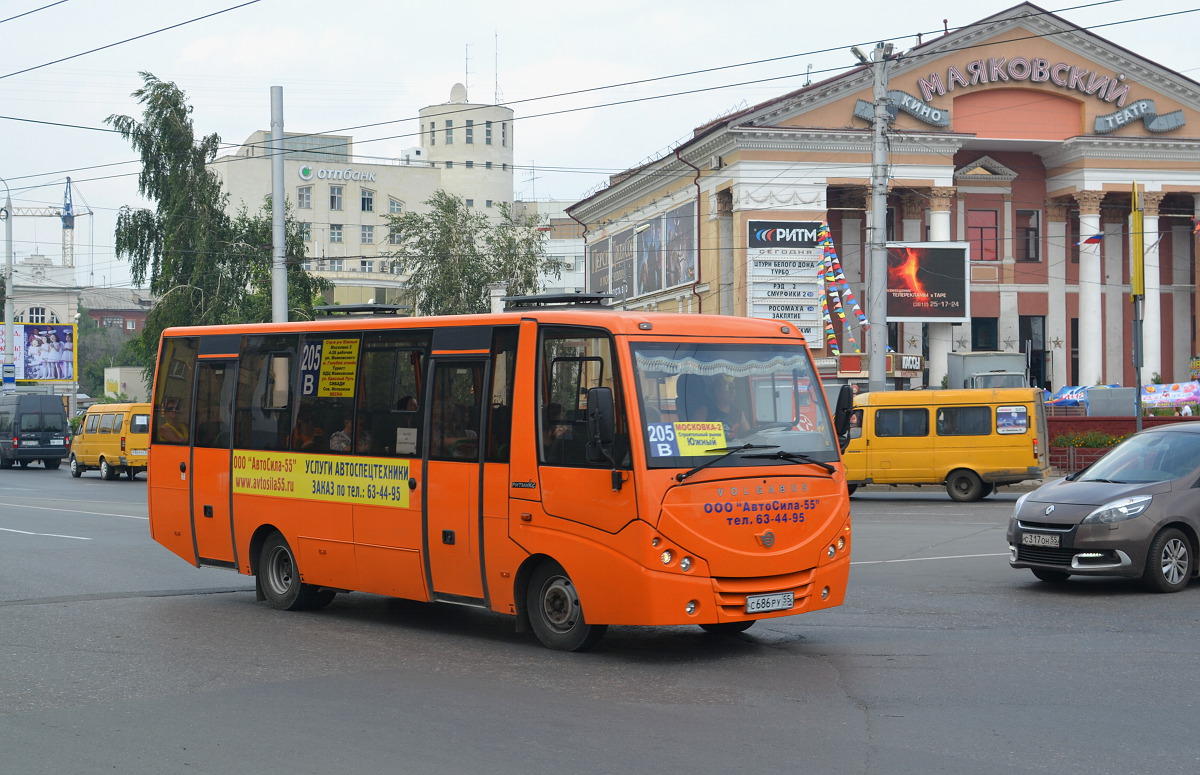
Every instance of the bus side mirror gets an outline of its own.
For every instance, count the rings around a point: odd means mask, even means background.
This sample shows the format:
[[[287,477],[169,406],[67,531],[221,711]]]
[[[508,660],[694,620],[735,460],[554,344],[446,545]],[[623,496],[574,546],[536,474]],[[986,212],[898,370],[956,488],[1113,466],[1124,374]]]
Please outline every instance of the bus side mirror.
[[[854,410],[853,399],[853,389],[848,385],[842,385],[837,396],[834,411],[834,420],[836,432],[841,449],[844,453],[850,441],[850,428],[851,416]]]
[[[587,414],[589,439],[602,447],[607,448],[613,444],[615,437],[615,415],[613,395],[610,387],[596,387],[588,390],[586,410]]]

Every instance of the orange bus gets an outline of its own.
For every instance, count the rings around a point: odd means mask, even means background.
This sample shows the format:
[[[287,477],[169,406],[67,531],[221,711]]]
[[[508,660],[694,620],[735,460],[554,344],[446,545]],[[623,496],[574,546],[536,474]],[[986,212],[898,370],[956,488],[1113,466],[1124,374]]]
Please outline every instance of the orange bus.
[[[608,625],[698,625],[712,632],[740,632],[759,620],[832,607],[844,601],[850,558],[850,517],[839,438],[849,432],[850,394],[839,394],[839,412],[830,411],[804,340],[793,324],[777,321],[602,309],[598,295],[512,298],[506,313],[447,317],[349,316],[294,323],[171,328],[162,335],[155,380],[149,477],[150,530],[154,539],[195,566],[219,566],[256,576],[258,599],[287,610],[320,608],[347,591],[472,606],[510,614],[549,648],[574,651],[594,645]]]

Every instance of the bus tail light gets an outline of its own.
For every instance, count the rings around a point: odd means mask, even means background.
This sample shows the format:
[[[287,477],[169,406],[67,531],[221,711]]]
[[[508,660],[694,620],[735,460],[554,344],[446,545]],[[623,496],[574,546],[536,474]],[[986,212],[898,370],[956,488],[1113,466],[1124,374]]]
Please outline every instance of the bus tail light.
[[[126,450],[126,437],[122,434],[120,441],[120,450],[123,454]]]

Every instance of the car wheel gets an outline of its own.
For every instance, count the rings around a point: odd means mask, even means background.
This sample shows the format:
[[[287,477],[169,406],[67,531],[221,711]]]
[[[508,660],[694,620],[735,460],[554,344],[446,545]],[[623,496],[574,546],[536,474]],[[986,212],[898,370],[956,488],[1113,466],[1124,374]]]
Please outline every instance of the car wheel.
[[[541,643],[551,649],[566,651],[579,651],[588,649],[600,640],[607,629],[606,625],[590,625],[586,621],[576,588],[565,570],[556,563],[548,561],[538,566],[530,581],[526,598],[527,609],[532,629]]]
[[[10,459],[0,457],[0,469],[11,469],[13,465],[13,461]]]
[[[295,558],[289,545],[282,535],[276,532],[265,541],[261,551],[258,569],[258,578],[261,589],[267,601],[275,608],[282,610],[304,610],[312,607],[317,596],[318,588],[302,583]]]
[[[45,459],[42,461],[44,466],[46,469],[55,470],[61,467],[61,459],[53,458],[55,459]]]
[[[22,469],[27,468],[28,468],[29,464],[30,461],[26,460],[19,460],[19,465]]]
[[[79,464],[75,456],[72,454],[69,460],[69,467],[72,478],[80,478],[83,471],[83,466]]]
[[[1062,583],[1068,580],[1071,574],[1064,571],[1051,570],[1038,568],[1030,569],[1036,578],[1044,582],[1051,583]]]
[[[947,478],[946,485],[948,493],[953,500],[961,502],[968,502],[980,500],[984,494],[984,486],[982,481],[975,472],[963,468],[952,472]]]
[[[1191,578],[1193,567],[1193,548],[1187,537],[1179,529],[1169,528],[1159,533],[1150,544],[1143,579],[1145,584],[1151,591],[1162,592],[1177,592],[1186,587]]]
[[[743,632],[747,630],[754,625],[755,620],[748,620],[746,621],[705,624],[699,625],[702,629],[711,634],[718,635],[732,635]]]
[[[985,498],[993,494],[996,490],[996,486],[992,483],[984,483],[982,492],[979,498]]]
[[[102,458],[99,467],[100,477],[104,480],[111,480],[115,478],[117,473],[115,469],[111,466],[107,460]]]

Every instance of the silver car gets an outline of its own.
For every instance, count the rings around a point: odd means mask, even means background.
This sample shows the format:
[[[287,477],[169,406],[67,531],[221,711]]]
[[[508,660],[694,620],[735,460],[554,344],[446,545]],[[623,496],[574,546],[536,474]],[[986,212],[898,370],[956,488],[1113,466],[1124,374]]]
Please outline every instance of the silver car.
[[[1042,581],[1060,583],[1072,575],[1140,577],[1152,591],[1173,592],[1183,589],[1198,570],[1196,562],[1200,519],[1200,421],[1157,426],[1132,435],[1087,469],[1062,479],[1052,481],[1021,497],[1016,503],[1007,531],[1012,568],[1028,568]]]

